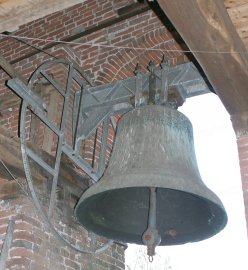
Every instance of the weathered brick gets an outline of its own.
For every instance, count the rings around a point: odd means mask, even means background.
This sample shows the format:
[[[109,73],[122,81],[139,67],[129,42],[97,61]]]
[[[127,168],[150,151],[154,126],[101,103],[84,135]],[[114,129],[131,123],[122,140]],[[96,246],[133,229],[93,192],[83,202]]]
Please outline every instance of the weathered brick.
[[[33,243],[25,240],[14,240],[12,243],[12,247],[22,247],[28,250],[33,250]]]
[[[66,258],[65,261],[65,265],[71,267],[71,268],[76,270],[80,270],[80,268],[81,268],[79,264],[71,260]]]
[[[23,266],[24,269],[29,269],[31,262],[31,260],[27,258],[23,257],[20,258],[11,258],[11,260],[8,260],[6,264],[6,267],[10,269],[13,269],[14,266],[18,266],[20,270]]]
[[[31,264],[30,268],[36,270],[48,270],[48,268],[37,263],[38,262],[32,261]]]

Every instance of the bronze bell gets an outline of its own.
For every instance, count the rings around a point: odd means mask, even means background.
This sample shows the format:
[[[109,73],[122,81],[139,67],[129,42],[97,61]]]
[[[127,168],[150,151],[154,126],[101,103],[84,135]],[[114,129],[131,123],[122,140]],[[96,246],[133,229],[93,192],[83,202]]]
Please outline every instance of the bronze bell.
[[[175,245],[198,241],[209,238],[223,229],[227,222],[227,216],[224,208],[219,198],[210,190],[206,187],[201,178],[198,168],[194,150],[192,126],[188,118],[178,111],[166,106],[147,105],[135,109],[125,114],[119,121],[115,143],[109,165],[101,179],[83,194],[75,209],[76,218],[87,229],[107,238],[123,242],[143,244],[146,238],[151,239],[150,235],[143,237],[148,227],[155,227],[161,239],[154,245]],[[156,191],[156,206],[152,207],[151,195],[155,197]],[[155,214],[155,222],[149,219]],[[153,195],[150,190],[153,189]]]

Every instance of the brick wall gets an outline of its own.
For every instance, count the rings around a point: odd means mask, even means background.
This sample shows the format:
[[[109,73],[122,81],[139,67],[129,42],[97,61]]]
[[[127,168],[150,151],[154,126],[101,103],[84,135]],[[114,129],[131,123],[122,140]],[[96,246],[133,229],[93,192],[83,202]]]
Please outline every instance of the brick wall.
[[[62,246],[60,242],[56,240],[51,232],[46,228],[45,224],[41,222],[40,217],[35,209],[31,200],[21,195],[20,197],[13,200],[9,200],[1,201],[0,208],[0,232],[3,236],[6,232],[9,218],[15,221],[12,243],[10,248],[6,265],[6,269],[30,269],[41,270],[50,269],[57,270],[66,269],[71,270],[78,269],[124,269],[124,255],[125,246],[114,245],[103,254],[91,255],[78,253],[71,249]],[[56,217],[59,221],[56,225],[56,229],[69,241],[75,245],[83,246],[88,250],[90,245],[90,238],[88,233],[80,225],[73,229],[62,221]],[[98,238],[98,246],[103,244],[102,240]]]
[[[242,183],[243,193],[244,198],[245,212],[247,228],[247,236],[248,234],[248,136],[243,136],[238,138],[237,139],[238,151],[239,153],[240,167]]]
[[[247,230],[247,236],[248,234],[248,113],[247,111],[236,115],[231,116],[231,118],[236,135],[237,139],[237,143],[239,156],[239,160],[242,183],[244,201]]]
[[[186,57],[182,53],[167,50],[175,50],[179,48],[171,35],[152,10],[147,10],[137,15],[123,17],[117,12],[121,7],[137,2],[133,0],[111,0],[93,1],[89,0],[84,3],[50,15],[22,26],[13,34],[28,37],[48,40],[25,40],[25,42],[8,37],[0,39],[0,46],[1,54],[10,62],[23,78],[27,80],[37,67],[47,60],[57,58],[63,58],[76,63],[81,67],[95,84],[101,84],[133,76],[134,69],[137,63],[141,64],[144,72],[148,64],[152,59],[158,66],[164,54],[168,57],[172,65],[187,61]],[[104,253],[96,256],[79,254],[67,248],[61,246],[38,216],[31,200],[20,193],[20,196],[4,197],[1,202],[0,228],[1,240],[5,236],[9,218],[14,220],[15,224],[12,244],[8,254],[6,269],[119,269],[124,269],[124,246],[115,244]],[[0,74],[0,124],[14,133],[18,134],[18,124],[20,100],[5,85],[5,81],[10,77],[1,69]],[[89,246],[90,238],[87,232],[80,226],[71,221],[66,220],[58,204],[53,221],[58,231],[75,244]],[[92,163],[92,152],[95,144],[97,152],[99,150],[98,137],[92,136],[92,140],[87,141],[84,149],[87,161]],[[51,45],[52,40],[61,39],[69,40],[71,43]],[[43,147],[44,137],[40,131],[40,136],[37,140],[37,144]],[[36,50],[25,43],[45,48],[45,52]],[[113,139],[113,130],[109,137],[109,156]],[[111,47],[93,46],[90,43],[98,43],[98,41]],[[98,238],[99,246],[105,240]],[[43,188],[40,196],[46,197]],[[97,136],[102,134],[99,128]]]

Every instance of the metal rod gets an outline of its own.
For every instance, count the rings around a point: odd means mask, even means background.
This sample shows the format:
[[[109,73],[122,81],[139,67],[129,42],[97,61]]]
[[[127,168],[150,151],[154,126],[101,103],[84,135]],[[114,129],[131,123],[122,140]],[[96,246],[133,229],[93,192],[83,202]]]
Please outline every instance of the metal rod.
[[[156,227],[156,201],[157,200],[156,195],[156,188],[154,187],[150,187],[150,199],[149,206],[148,225],[147,229],[144,233],[142,237],[142,242],[146,245],[147,249],[147,254],[150,262],[154,261],[153,260],[153,256],[155,255],[155,250],[156,246],[158,246],[161,241],[161,237]]]
[[[149,77],[149,89],[148,104],[155,104],[156,88],[156,81],[155,70],[155,66],[154,62],[151,61],[149,65],[150,74]]]
[[[26,150],[26,154],[39,165],[49,173],[49,174],[54,175],[55,172],[53,168],[51,167],[36,154],[30,149],[27,146]]]
[[[74,150],[78,150],[80,149],[76,148],[76,144],[77,134],[79,126],[79,122],[81,118],[80,117],[80,107],[82,100],[83,92],[83,88],[81,85],[80,90],[80,91],[75,93],[73,108],[72,128],[72,142]]]
[[[117,124],[115,119],[114,116],[112,116],[110,117],[111,125],[112,127],[115,132],[116,132],[117,128]]]
[[[156,188],[152,187],[150,189],[150,199],[149,214],[148,227],[156,229]]]
[[[6,170],[13,179],[19,186],[26,196],[29,196],[28,192],[25,190],[24,186],[21,185],[17,179],[9,169],[4,162],[0,159],[0,161]]]
[[[56,127],[43,113],[40,113],[40,111],[38,111],[34,109],[34,110],[30,108],[29,108],[42,122],[46,125],[58,136],[62,135],[61,134],[61,130]],[[24,98],[23,100],[25,100]]]
[[[79,167],[87,174],[91,177],[94,182],[96,182],[99,180],[100,176],[101,175],[98,175],[97,171],[93,168],[85,161],[80,156],[75,154],[75,153],[68,145],[64,145],[62,148],[63,153],[64,153]]]
[[[30,105],[34,107],[37,111],[41,111],[42,112],[46,111],[46,107],[42,100],[37,96],[32,93],[31,95],[31,89],[25,84],[20,80],[16,78],[15,78],[7,81],[7,85],[12,89],[14,90],[16,94],[24,100]]]
[[[8,252],[10,248],[13,236],[14,228],[15,223],[14,222],[13,220],[9,220],[6,234],[4,242],[2,248],[0,256],[0,270],[5,270],[6,268],[6,263],[8,256]]]
[[[101,148],[99,161],[98,170],[99,175],[103,175],[105,168],[106,157],[107,143],[109,131],[109,127],[110,119],[108,116],[105,121],[103,123],[103,128],[101,142]]]
[[[52,188],[50,198],[50,202],[49,207],[48,216],[51,217],[55,204],[56,193],[58,180],[59,171],[61,158],[62,152],[62,147],[64,143],[64,132],[66,123],[66,119],[68,110],[69,97],[71,90],[72,79],[73,69],[71,64],[69,67],[67,83],[66,88],[66,95],[64,101],[62,115],[60,130],[61,130],[61,134],[59,137],[56,154],[56,158],[54,172],[52,184]]]
[[[50,82],[63,97],[67,96],[66,95],[65,91],[63,89],[59,83],[54,80],[44,71],[40,71],[40,72],[48,82]]]

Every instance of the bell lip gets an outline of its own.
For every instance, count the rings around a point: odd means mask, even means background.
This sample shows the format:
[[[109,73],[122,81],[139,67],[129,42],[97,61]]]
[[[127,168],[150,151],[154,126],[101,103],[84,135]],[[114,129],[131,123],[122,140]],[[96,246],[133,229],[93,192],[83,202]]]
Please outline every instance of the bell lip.
[[[209,202],[209,204],[213,206],[217,209],[221,211],[222,217],[222,221],[219,225],[212,233],[208,235],[203,238],[195,239],[191,241],[184,241],[176,243],[165,243],[161,241],[162,242],[158,245],[161,246],[173,246],[199,242],[206,240],[213,237],[222,231],[226,226],[228,222],[228,216],[224,206],[223,205],[220,200],[220,204],[216,203],[215,202],[210,200],[205,197],[200,196],[186,191],[182,191],[177,189],[175,190],[181,192],[186,193],[204,200],[204,201]],[[122,239],[116,237],[114,238],[110,238],[108,237],[104,234],[100,234],[96,232],[95,232],[86,226],[80,221],[79,220],[77,216],[77,211],[82,201],[85,200],[86,201],[92,197],[87,197],[84,199],[82,195],[76,206],[74,210],[74,215],[78,223],[82,226],[87,230],[92,231],[98,235],[117,242],[131,243],[139,245],[145,245],[141,242],[143,241],[138,242],[132,241],[129,242]],[[117,189],[112,189],[114,190],[118,190],[130,188],[135,188],[135,186],[131,187],[125,187]],[[107,190],[91,196],[96,196],[109,191],[111,190]],[[144,188],[150,188],[150,186],[141,186]],[[140,186],[136,186],[136,188],[140,188]],[[176,189],[168,189],[170,190],[174,190]]]
[[[116,175],[112,175],[104,174],[100,180],[96,183],[90,187],[83,193],[78,202],[79,203],[87,198],[100,193],[113,190],[125,188],[140,187],[148,187],[163,188],[185,192],[189,194],[193,194],[196,196],[207,199],[222,207],[225,211],[225,208],[222,202],[218,196],[211,190],[207,187],[200,177],[200,175],[192,177],[195,179],[193,185],[189,185],[188,179],[189,179],[193,176],[185,176],[183,179],[180,174],[179,176],[168,174],[157,174],[144,172],[144,177],[146,177],[146,183],[135,180],[138,178],[142,178],[142,174],[126,174],[125,177]],[[113,186],[113,182],[122,184],[118,188],[118,185]],[[165,182],[164,179],[171,179],[172,177],[173,181]],[[191,188],[194,187],[194,190]]]
[[[113,190],[113,191],[118,190],[132,188],[150,188],[152,187],[178,191],[181,192],[183,192],[210,202],[210,203],[214,204],[220,208],[221,209],[222,209],[225,214],[226,218],[226,222],[225,225],[227,224],[228,218],[226,210],[222,202],[217,195],[205,186],[206,189],[208,189],[208,191],[212,193],[217,200],[215,201],[208,198],[195,193],[184,190],[166,187],[156,186],[144,186],[146,185],[139,186],[141,185],[133,186],[124,186],[120,188],[112,189],[108,189],[104,190],[101,192],[97,193],[93,193],[90,195],[88,195],[86,194],[88,190],[94,187],[97,183],[96,184],[88,188],[82,195],[78,201],[73,211],[75,216],[76,216],[76,212],[78,207],[81,202],[86,200],[93,196],[101,194]]]

